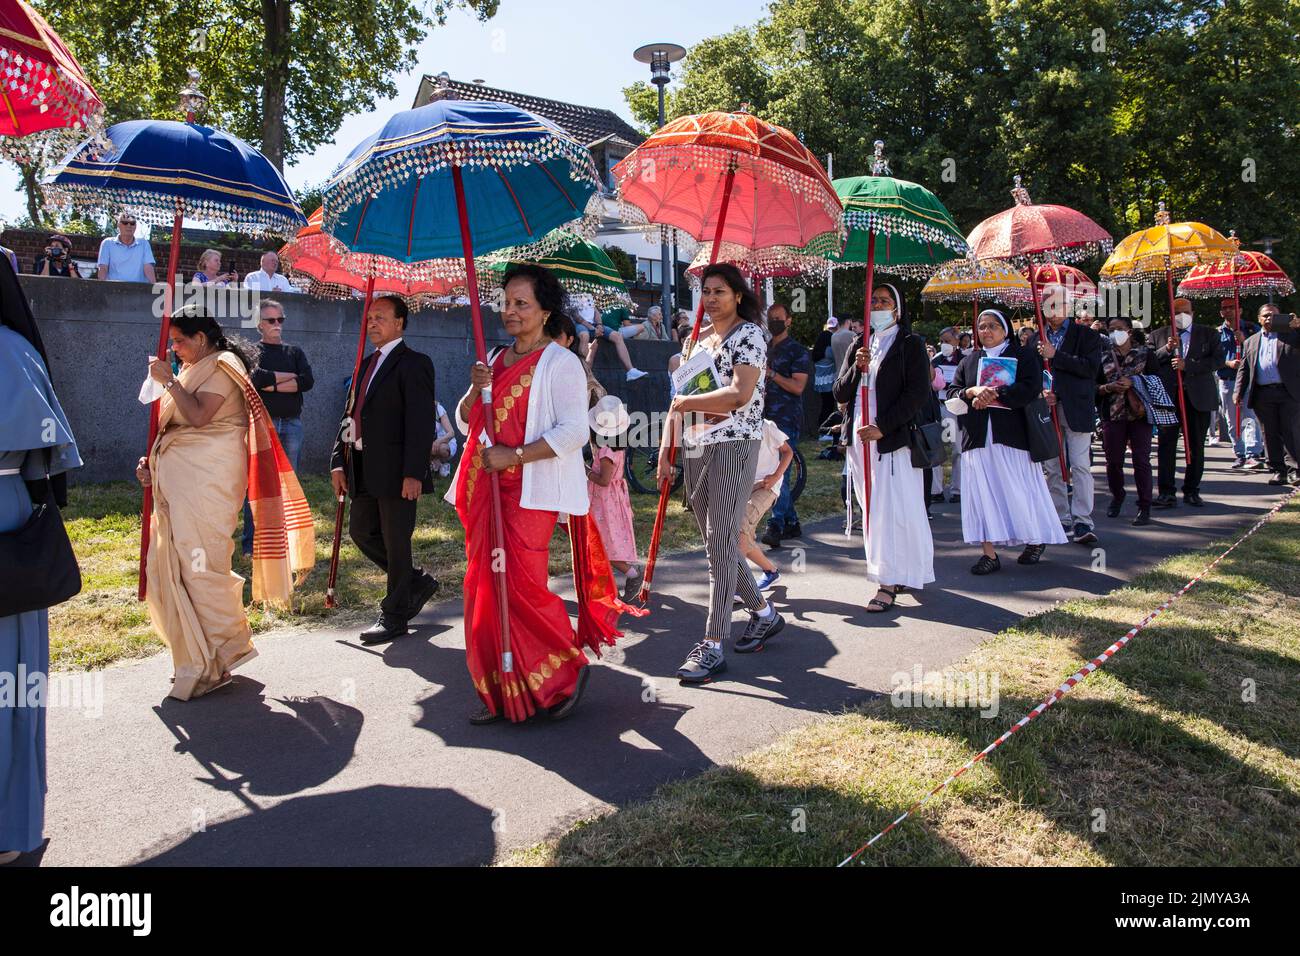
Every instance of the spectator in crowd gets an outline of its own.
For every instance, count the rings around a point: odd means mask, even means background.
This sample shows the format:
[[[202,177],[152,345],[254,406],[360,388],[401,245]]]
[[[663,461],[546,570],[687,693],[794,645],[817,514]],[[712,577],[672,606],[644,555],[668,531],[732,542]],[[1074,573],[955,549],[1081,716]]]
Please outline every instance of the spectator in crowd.
[[[0,254],[7,258],[16,275],[19,270],[18,265],[18,260],[15,252],[6,246],[0,245]]]
[[[827,319],[823,329],[819,333],[813,347],[811,356],[814,366],[814,383],[820,396],[820,405],[817,417],[819,431],[835,412],[836,406],[833,395],[833,381],[838,373],[838,368],[834,363],[834,354],[831,347],[833,335],[838,328],[838,319],[832,316]],[[823,377],[829,380],[829,384],[818,385],[817,382],[823,381]]]
[[[601,342],[609,342],[613,347],[626,372],[626,379],[630,382],[638,380],[648,374],[633,365],[620,330],[624,319],[630,318],[630,314],[626,308],[618,307],[601,312],[601,320],[594,328],[594,335],[587,350],[586,361],[588,366],[594,369],[596,355]]]
[[[944,422],[952,421],[954,425],[944,427],[945,437],[951,436],[951,472],[946,487],[942,481],[942,468],[931,469],[933,473],[929,490],[932,499],[942,500],[945,496],[949,502],[960,502],[961,474],[961,444],[954,414],[945,405],[941,405],[941,415]],[[938,352],[930,363],[944,378],[943,391],[951,384],[962,358],[958,344],[959,338],[955,327],[949,326],[940,331]]]
[[[1237,375],[1241,360],[1240,351],[1242,345],[1257,329],[1247,321],[1241,321],[1241,331],[1237,331],[1238,303],[1234,298],[1223,298],[1220,304],[1220,315],[1223,320],[1219,328],[1219,338],[1224,357],[1224,367],[1216,373],[1220,399],[1218,411],[1218,436],[1226,438],[1233,448],[1235,459],[1232,468],[1265,471],[1270,467],[1264,460],[1264,443],[1259,421],[1251,410],[1233,400]],[[1218,438],[1212,435],[1209,445],[1218,444]],[[1238,417],[1241,426],[1238,432]]]
[[[222,286],[238,282],[238,273],[233,270],[222,272],[222,258],[220,250],[209,248],[200,255],[192,278],[193,284],[205,286]]]
[[[436,405],[436,415],[437,421],[434,440],[430,454],[431,467],[442,477],[450,476],[450,463],[456,454],[458,447],[454,429],[446,410],[439,401]]]
[[[260,394],[290,465],[297,472],[303,436],[302,413],[302,394],[310,390],[314,383],[312,369],[302,348],[283,343],[284,308],[277,300],[263,299],[257,305],[257,325],[261,338],[257,346],[257,366],[249,375]],[[255,528],[250,505],[246,499],[244,506],[244,521],[242,548],[245,555],[252,555]]]
[[[1185,504],[1195,507],[1204,507],[1199,491],[1204,469],[1205,443],[1211,420],[1219,405],[1219,393],[1215,374],[1224,364],[1218,334],[1207,326],[1194,324],[1192,302],[1186,298],[1177,298],[1174,303],[1176,339],[1169,326],[1152,331],[1149,341],[1158,361],[1163,385],[1178,409],[1178,391],[1177,372],[1181,370],[1190,461],[1184,470],[1183,491]],[[1158,436],[1158,495],[1152,503],[1156,508],[1176,507],[1176,472],[1179,440],[1183,430],[1180,424],[1160,426]]]
[[[764,417],[776,424],[793,448],[797,446],[801,436],[804,416],[803,396],[813,372],[813,364],[807,349],[789,334],[790,315],[787,306],[778,302],[769,307],[767,314],[767,327],[772,339],[768,343],[764,408]],[[783,474],[777,500],[772,506],[768,526],[761,540],[770,547],[779,547],[782,540],[801,536],[802,530],[790,491],[791,472],[787,468]]]
[[[1242,361],[1238,368],[1233,398],[1253,410],[1263,430],[1269,467],[1274,473],[1268,484],[1277,485],[1300,483],[1300,320],[1294,314],[1283,315],[1275,304],[1262,305],[1259,311],[1260,330],[1247,339],[1241,350]],[[1288,469],[1286,454],[1290,455],[1293,471]]]
[[[1047,483],[1063,527],[1076,543],[1087,546],[1097,542],[1092,513],[1094,505],[1094,484],[1091,468],[1091,443],[1096,424],[1096,381],[1102,358],[1102,338],[1088,326],[1069,317],[1069,294],[1064,286],[1049,283],[1040,289],[1046,341],[1040,341],[1035,331],[1031,334],[1030,346],[1036,349],[1050,375],[1052,385],[1047,397],[1049,404],[1056,406],[1059,425],[1072,487],[1071,495],[1062,475],[1059,460],[1043,463]]]
[[[259,291],[272,293],[279,292],[295,293],[298,291],[279,270],[279,259],[277,254],[271,250],[262,255],[260,262],[261,269],[246,274],[243,283],[245,287]]]
[[[649,308],[646,322],[625,324],[619,332],[625,341],[637,338],[643,341],[650,341],[673,342],[677,341],[675,333],[669,325],[664,322],[662,308],[656,305]]]
[[[831,352],[835,365],[837,378],[844,373],[846,357],[849,355],[851,346],[854,340],[862,332],[862,325],[860,321],[853,319],[838,321],[836,328],[831,337]]]
[[[962,332],[958,337],[958,346],[961,356],[969,355],[972,350],[972,338],[970,333],[966,332]]]
[[[1111,498],[1106,514],[1112,518],[1119,516],[1126,494],[1124,484],[1124,465],[1127,451],[1131,451],[1137,499],[1138,513],[1132,524],[1136,526],[1149,525],[1152,499],[1152,473],[1150,457],[1153,423],[1148,417],[1146,405],[1132,382],[1136,376],[1158,374],[1157,360],[1150,348],[1134,341],[1132,320],[1123,315],[1111,319],[1108,340],[1103,350],[1097,390],[1108,484]]]
[[[123,210],[117,218],[118,236],[105,238],[101,243],[97,263],[97,275],[100,280],[155,283],[155,258],[149,242],[136,238],[137,218],[132,214]]]
[[[56,233],[50,236],[42,254],[35,259],[32,273],[38,275],[82,278],[71,258],[72,243],[65,235]]]

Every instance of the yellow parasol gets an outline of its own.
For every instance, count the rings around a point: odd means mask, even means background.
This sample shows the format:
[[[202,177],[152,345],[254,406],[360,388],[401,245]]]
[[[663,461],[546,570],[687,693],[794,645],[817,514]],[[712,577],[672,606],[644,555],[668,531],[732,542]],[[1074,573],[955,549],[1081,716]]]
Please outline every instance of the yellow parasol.
[[[1101,268],[1100,277],[1102,281],[1114,284],[1135,284],[1153,280],[1163,274],[1167,288],[1171,328],[1170,345],[1181,360],[1181,338],[1174,331],[1174,274],[1187,272],[1196,265],[1213,262],[1237,255],[1239,241],[1234,237],[1227,237],[1207,225],[1197,222],[1172,223],[1170,214],[1161,201],[1156,216],[1156,225],[1127,237],[1119,243]],[[1185,463],[1191,462],[1181,367],[1176,367],[1180,419],[1182,424]]]
[[[1033,301],[1030,283],[1018,269],[1002,259],[972,259],[955,260],[941,264],[922,290],[922,299],[928,301],[972,302],[972,341],[976,338],[974,324],[981,300],[993,301],[1015,308],[1030,305]]]

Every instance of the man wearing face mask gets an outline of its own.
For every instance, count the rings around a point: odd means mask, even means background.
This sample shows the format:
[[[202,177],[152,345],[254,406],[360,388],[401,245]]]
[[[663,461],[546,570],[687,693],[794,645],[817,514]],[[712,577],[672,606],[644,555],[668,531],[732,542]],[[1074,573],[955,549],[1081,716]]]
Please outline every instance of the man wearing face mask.
[[[1069,494],[1057,459],[1043,464],[1049,490],[1063,527],[1076,543],[1087,546],[1097,542],[1092,514],[1094,503],[1094,483],[1091,470],[1091,444],[1096,422],[1095,383],[1102,359],[1102,338],[1088,326],[1069,317],[1068,293],[1063,285],[1051,284],[1042,287],[1041,292],[1046,339],[1041,341],[1035,332],[1028,346],[1037,350],[1052,378],[1052,389],[1047,398],[1048,403],[1056,406],[1074,495]]]
[[[945,440],[951,439],[950,458],[952,465],[950,481],[946,487],[931,488],[932,496],[946,497],[951,502],[960,502],[960,443],[956,417],[944,404],[940,402],[942,418],[945,424],[944,432]],[[951,385],[963,357],[959,344],[957,329],[949,325],[941,331],[939,337],[939,350],[932,360],[931,365],[943,374],[946,387]],[[937,468],[933,470],[935,482],[939,483],[941,469]],[[948,425],[949,419],[954,424]]]
[[[766,374],[764,417],[773,422],[786,436],[792,448],[798,444],[804,417],[803,393],[813,373],[812,361],[808,350],[789,335],[789,313],[786,306],[778,302],[767,310],[767,324],[771,337]],[[761,540],[770,547],[779,547],[782,539],[801,537],[799,520],[790,495],[790,469],[786,469],[778,497],[770,513],[768,526]]]
[[[1241,351],[1242,359],[1237,370],[1233,398],[1255,411],[1263,430],[1269,466],[1275,475],[1269,480],[1269,485],[1300,484],[1300,473],[1293,478],[1286,461],[1286,454],[1290,455],[1293,465],[1300,466],[1300,320],[1293,315],[1283,317],[1275,304],[1265,304],[1259,311],[1261,330],[1246,340]]]
[[[1178,331],[1175,336],[1167,326],[1151,332],[1148,342],[1155,354],[1164,387],[1177,406],[1178,387],[1177,374],[1181,370],[1190,460],[1184,471],[1183,493],[1185,504],[1195,507],[1204,507],[1199,491],[1204,469],[1205,442],[1211,421],[1219,406],[1219,393],[1215,373],[1224,366],[1223,350],[1216,332],[1207,326],[1194,324],[1192,302],[1184,297],[1174,300],[1174,323]],[[1182,429],[1181,423],[1161,426],[1158,432],[1158,495],[1153,502],[1153,507],[1168,508],[1176,506],[1176,470],[1179,453],[1178,444]]]
[[[1249,408],[1236,405],[1232,399],[1238,370],[1241,364],[1241,346],[1257,329],[1249,321],[1242,321],[1237,330],[1238,304],[1233,298],[1223,298],[1220,304],[1220,316],[1223,321],[1218,330],[1226,366],[1216,373],[1220,392],[1220,406],[1218,415],[1222,425],[1221,433],[1226,435],[1233,448],[1235,459],[1232,469],[1269,470],[1264,460],[1264,446],[1259,422]]]

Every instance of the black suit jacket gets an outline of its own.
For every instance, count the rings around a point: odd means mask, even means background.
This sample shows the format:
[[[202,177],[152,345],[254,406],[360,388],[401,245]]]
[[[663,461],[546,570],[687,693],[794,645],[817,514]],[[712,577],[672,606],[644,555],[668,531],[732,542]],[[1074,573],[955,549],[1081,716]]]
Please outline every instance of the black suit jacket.
[[[1047,365],[1053,377],[1053,391],[1057,397],[1058,407],[1070,429],[1076,432],[1092,433],[1096,422],[1096,380],[1102,359],[1102,341],[1099,333],[1071,319],[1061,346]],[[1036,332],[1027,345],[1037,353],[1039,338]]]
[[[971,404],[967,413],[957,417],[962,436],[962,452],[984,447],[991,422],[994,443],[1028,451],[1029,445],[1023,408],[1042,392],[1042,361],[1035,348],[1020,345],[1013,336],[1002,356],[1017,359],[1016,377],[1013,383],[1000,389],[1000,401],[1009,408],[1003,409],[976,410]],[[960,396],[965,389],[978,384],[978,363],[985,354],[984,349],[976,349],[962,360],[946,393],[946,397]]]
[[[1187,353],[1184,357],[1183,382],[1186,401],[1189,406],[1201,412],[1214,412],[1220,407],[1216,372],[1224,366],[1224,356],[1217,329],[1194,323],[1191,327]],[[1148,338],[1148,344],[1155,354],[1161,379],[1171,399],[1177,404],[1177,378],[1171,363],[1172,356],[1170,328],[1166,326],[1153,331]]]
[[[1282,382],[1292,401],[1300,401],[1300,330],[1289,330],[1278,334],[1279,343],[1278,368]],[[1254,391],[1256,384],[1257,366],[1262,335],[1262,330],[1249,337],[1245,342],[1242,349],[1243,362],[1238,366],[1233,399],[1239,402],[1244,400],[1248,408],[1253,408]]]
[[[933,374],[923,341],[905,329],[901,329],[883,358],[876,376],[876,426],[882,431],[882,439],[876,443],[879,454],[891,453],[907,444],[910,424],[929,399]],[[863,343],[863,335],[854,338],[833,388],[836,401],[848,405],[845,421],[851,422],[861,382],[861,374],[857,368],[855,358]]]
[[[361,411],[363,478],[366,493],[375,497],[400,498],[403,478],[420,478],[424,492],[431,492],[430,451],[436,431],[436,406],[433,365],[429,357],[399,342],[373,375]],[[345,429],[356,403],[358,386],[374,356],[373,352],[362,361],[360,372],[350,387],[344,421],[340,426],[331,458],[331,469],[344,468],[351,495],[357,493],[353,455],[345,453]]]

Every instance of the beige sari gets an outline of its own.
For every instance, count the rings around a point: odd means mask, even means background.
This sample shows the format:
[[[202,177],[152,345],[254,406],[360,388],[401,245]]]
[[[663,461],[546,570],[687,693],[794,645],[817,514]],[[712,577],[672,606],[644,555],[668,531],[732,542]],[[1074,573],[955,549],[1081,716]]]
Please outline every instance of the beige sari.
[[[179,384],[189,392],[219,394],[224,401],[211,421],[200,428],[188,424],[168,393],[160,401],[159,433],[149,458],[154,500],[151,540],[147,562],[147,602],[153,626],[171,649],[176,674],[170,696],[186,700],[206,693],[221,682],[222,675],[257,656],[242,598],[244,578],[232,571],[233,537],[247,488],[249,415],[244,394],[235,379],[218,367],[223,353],[215,353],[180,371]]]

